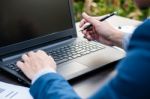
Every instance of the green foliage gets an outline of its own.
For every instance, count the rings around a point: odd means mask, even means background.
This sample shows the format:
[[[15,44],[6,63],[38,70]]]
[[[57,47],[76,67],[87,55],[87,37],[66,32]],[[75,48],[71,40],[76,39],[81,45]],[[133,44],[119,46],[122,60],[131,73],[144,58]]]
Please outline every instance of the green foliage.
[[[126,17],[135,19],[142,20],[148,16],[150,15],[150,11],[149,9],[143,10],[145,11],[140,11],[136,6],[133,0],[115,0],[118,2],[111,2],[114,0],[93,0],[93,4],[91,4],[90,13],[88,13],[88,14],[96,16],[98,16],[114,12],[115,11],[119,12],[118,13],[118,15]],[[81,16],[82,12],[87,11],[84,9],[85,3],[84,5],[85,1],[86,0],[74,0],[74,12],[76,20],[77,21],[81,20]]]
[[[83,11],[83,5],[84,5],[82,1],[77,1],[79,2],[74,2],[73,7],[74,5],[74,12],[76,21],[81,19],[81,15]]]

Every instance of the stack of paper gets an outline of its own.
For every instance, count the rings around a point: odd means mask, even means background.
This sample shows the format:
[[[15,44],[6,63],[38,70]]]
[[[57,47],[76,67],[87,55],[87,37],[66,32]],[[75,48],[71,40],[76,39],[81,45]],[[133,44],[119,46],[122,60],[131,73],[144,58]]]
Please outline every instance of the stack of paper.
[[[0,99],[33,99],[29,92],[29,88],[18,86],[10,84],[4,83],[5,82],[0,82]]]

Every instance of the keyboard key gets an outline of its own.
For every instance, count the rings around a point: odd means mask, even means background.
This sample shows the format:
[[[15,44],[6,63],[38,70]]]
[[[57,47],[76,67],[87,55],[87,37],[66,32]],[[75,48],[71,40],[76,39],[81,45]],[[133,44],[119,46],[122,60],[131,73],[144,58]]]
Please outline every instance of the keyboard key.
[[[57,64],[58,64],[68,61],[68,59],[63,59],[55,62],[57,62]]]

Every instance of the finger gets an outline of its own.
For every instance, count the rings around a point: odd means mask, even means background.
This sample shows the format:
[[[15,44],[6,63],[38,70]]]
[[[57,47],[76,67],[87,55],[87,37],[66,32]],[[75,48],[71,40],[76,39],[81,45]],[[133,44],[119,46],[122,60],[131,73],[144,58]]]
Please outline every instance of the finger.
[[[85,38],[90,41],[92,40],[92,38],[89,34],[88,32],[86,35],[85,33]]]
[[[86,35],[88,31],[85,30],[81,33],[85,35],[85,33]]]
[[[84,19],[83,18],[80,22],[79,26],[80,28],[84,26],[83,25],[87,23],[88,22]],[[102,18],[98,16],[99,17],[93,17],[94,19],[99,20]]]
[[[46,52],[42,50],[38,50],[36,53],[38,54],[36,55],[44,56],[48,56]]]
[[[25,61],[29,61],[29,57],[25,54],[22,55],[22,59],[25,63]]]
[[[91,35],[87,35],[87,38],[90,42],[92,40],[92,36]]]
[[[93,35],[95,33],[92,31],[87,32],[90,34],[88,35]]]
[[[20,61],[19,60],[16,64],[18,68],[21,68],[19,69],[23,70],[24,64],[24,63]]]
[[[93,40],[97,40],[99,38],[100,34],[97,33],[94,27],[93,27],[92,31],[88,33],[92,36]]]
[[[16,64],[21,71],[30,79],[31,79],[29,75],[28,77],[29,73],[29,71],[28,73],[29,69],[30,66],[25,63],[24,63],[20,61],[19,60]]]
[[[93,34],[93,36],[92,36],[94,40],[98,41],[99,37],[99,35],[97,34]]]
[[[93,25],[98,25],[100,22],[93,17],[90,16],[85,13],[82,14],[82,15],[84,19]]]
[[[88,28],[87,30],[85,30],[81,33],[85,35],[85,34],[89,34],[89,32],[93,32],[90,28],[90,31]]]
[[[49,60],[55,61],[53,57],[51,56],[47,56],[51,59]]]
[[[96,20],[98,20],[102,19],[102,16],[98,16],[94,17]]]
[[[83,27],[83,26],[87,21],[84,19],[82,19],[79,25],[80,28]]]
[[[31,51],[26,54],[30,57],[35,55],[35,52]]]
[[[91,38],[91,40],[95,40],[95,34],[90,34]]]
[[[38,50],[37,53],[47,54],[46,53],[46,52],[42,50]]]

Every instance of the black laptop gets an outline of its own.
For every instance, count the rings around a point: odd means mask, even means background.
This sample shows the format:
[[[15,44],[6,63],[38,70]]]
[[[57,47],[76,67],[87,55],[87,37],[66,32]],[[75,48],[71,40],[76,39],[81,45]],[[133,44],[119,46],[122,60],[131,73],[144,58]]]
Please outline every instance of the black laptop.
[[[124,53],[113,48],[93,41],[90,42],[84,39],[76,37],[77,35],[74,18],[72,10],[72,0],[0,0],[0,68],[14,76],[24,83],[30,85],[30,80],[18,69],[16,65],[16,61],[20,60],[22,54],[32,50],[33,51],[40,49],[46,51],[48,55],[52,55],[56,62],[58,67],[57,71],[67,80],[69,80],[94,70],[105,66],[108,64],[118,60],[124,57]]]

